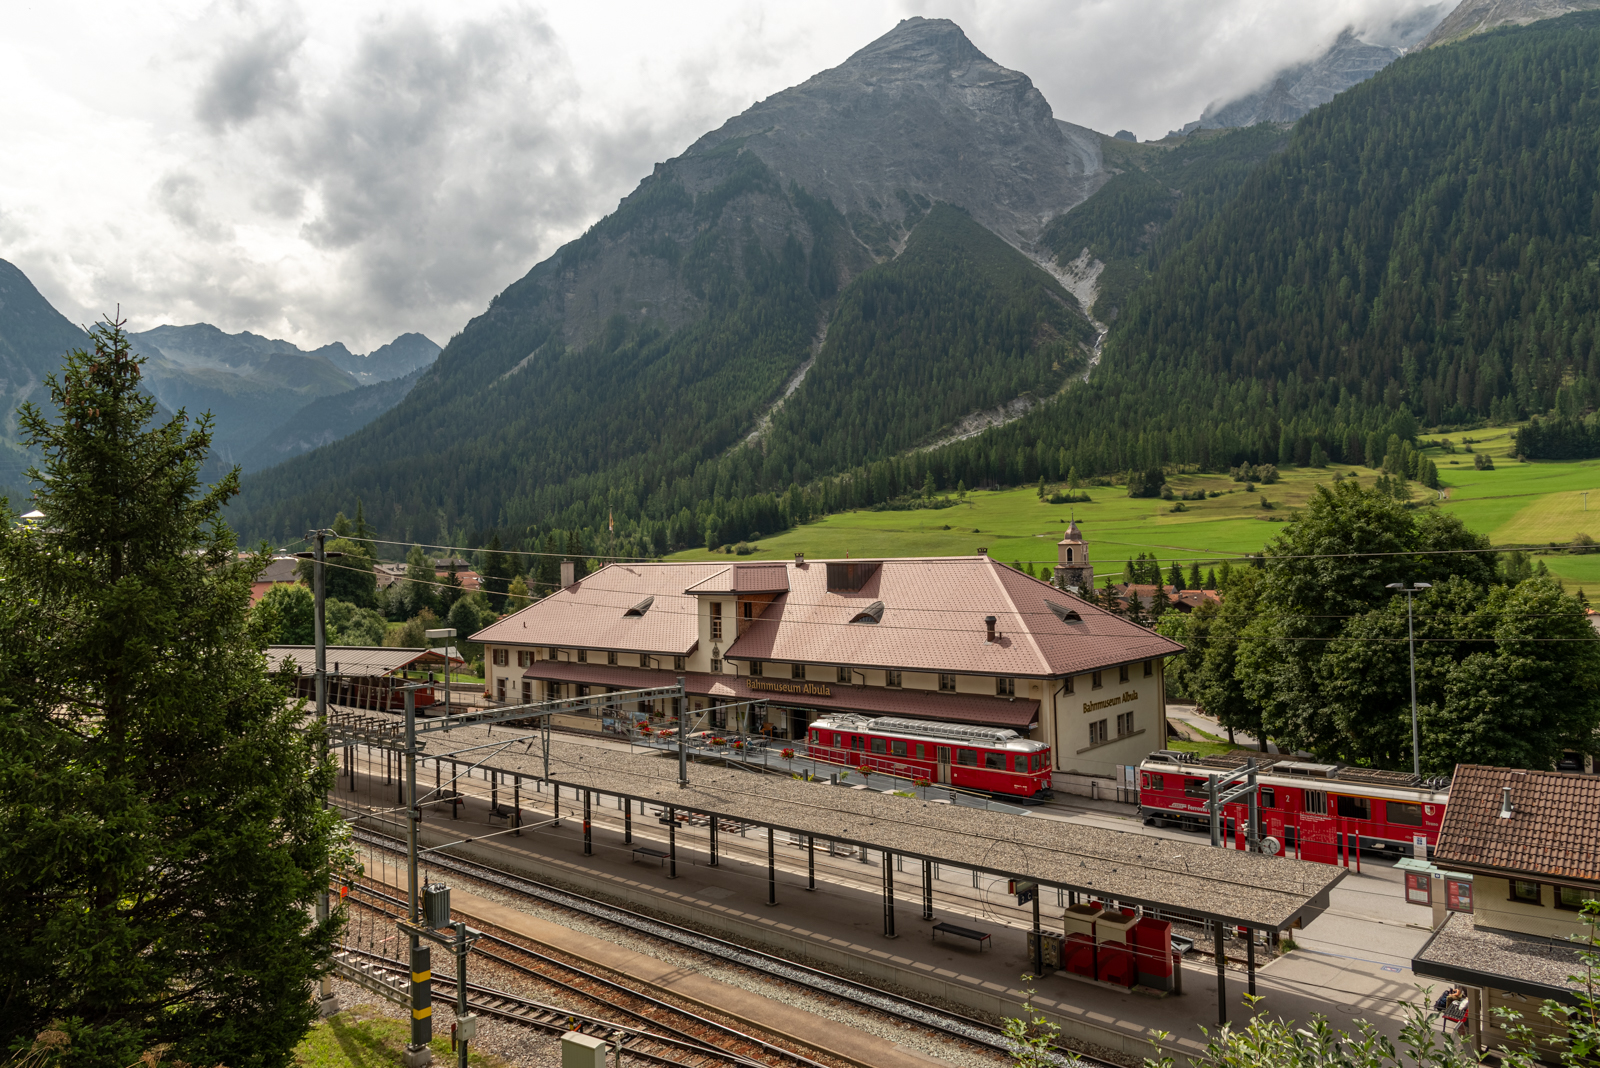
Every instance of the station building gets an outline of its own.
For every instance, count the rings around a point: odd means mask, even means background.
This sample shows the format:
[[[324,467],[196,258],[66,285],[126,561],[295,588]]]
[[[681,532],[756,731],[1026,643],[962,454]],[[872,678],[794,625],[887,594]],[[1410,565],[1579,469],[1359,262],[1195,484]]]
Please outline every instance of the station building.
[[[1166,743],[1163,658],[1183,650],[1178,644],[985,556],[807,561],[802,554],[790,561],[611,564],[473,635],[483,646],[490,697],[511,703],[591,696],[599,692],[671,685],[682,676],[690,705],[706,727],[798,740],[818,716],[846,712],[1005,727],[1052,746],[1055,771],[1067,776],[1116,778]],[[619,713],[671,715],[675,708],[620,709]],[[765,698],[766,713],[728,705]]]

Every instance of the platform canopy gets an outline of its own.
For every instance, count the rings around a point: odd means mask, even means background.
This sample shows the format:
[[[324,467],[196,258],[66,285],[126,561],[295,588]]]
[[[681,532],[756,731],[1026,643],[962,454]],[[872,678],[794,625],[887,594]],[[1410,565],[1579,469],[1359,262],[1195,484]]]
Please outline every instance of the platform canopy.
[[[1019,878],[1119,902],[1187,913],[1227,924],[1278,931],[1309,920],[1328,907],[1329,890],[1344,877],[1342,868],[1030,816],[1010,815],[776,775],[756,775],[742,768],[691,763],[688,787],[679,787],[677,760],[654,753],[638,754],[551,738],[549,782],[666,806],[1009,878]],[[543,779],[544,759],[539,736],[516,727],[460,727],[429,738],[427,755],[470,762],[528,779]]]

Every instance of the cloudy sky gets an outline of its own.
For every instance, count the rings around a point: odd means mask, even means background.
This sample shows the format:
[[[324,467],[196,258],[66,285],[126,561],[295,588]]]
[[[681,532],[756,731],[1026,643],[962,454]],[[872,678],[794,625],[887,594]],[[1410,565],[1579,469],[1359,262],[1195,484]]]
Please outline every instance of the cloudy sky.
[[[67,317],[86,324],[119,303],[135,328],[201,321],[288,339],[307,347],[341,340],[360,353],[413,329],[444,343],[499,290],[615,206],[643,175],[734,113],[843,59],[909,15],[953,18],[992,59],[1030,75],[1060,117],[1110,133],[1124,127],[1153,138],[1198,116],[1207,103],[1251,90],[1277,68],[1320,51],[1348,24],[1380,36],[1392,19],[1440,0],[928,0],[811,0],[807,3],[698,2],[433,3],[351,0],[338,4],[221,2],[113,4],[54,0],[9,0],[0,57],[0,257],[16,263]]]

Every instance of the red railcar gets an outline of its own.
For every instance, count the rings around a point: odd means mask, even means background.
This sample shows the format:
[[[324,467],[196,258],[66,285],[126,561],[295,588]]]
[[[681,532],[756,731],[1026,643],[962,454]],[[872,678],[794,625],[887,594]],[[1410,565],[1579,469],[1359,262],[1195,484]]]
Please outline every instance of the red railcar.
[[[1241,769],[1247,756],[1257,758],[1261,833],[1302,858],[1333,862],[1346,843],[1356,848],[1425,858],[1436,842],[1448,799],[1448,781],[1421,779],[1410,774],[1290,760],[1273,755],[1242,752],[1198,760],[1191,754],[1160,750],[1140,765],[1140,816],[1148,823],[1173,822],[1196,829],[1208,829],[1209,775],[1226,778]],[[1241,833],[1249,811],[1243,801],[1224,805],[1225,831],[1230,837]]]
[[[864,767],[898,776],[992,794],[1039,799],[1050,797],[1051,772],[1050,747],[1027,739],[1008,729],[916,720],[877,718],[854,714],[835,714],[812,722],[807,735],[807,752],[812,758],[849,767]]]

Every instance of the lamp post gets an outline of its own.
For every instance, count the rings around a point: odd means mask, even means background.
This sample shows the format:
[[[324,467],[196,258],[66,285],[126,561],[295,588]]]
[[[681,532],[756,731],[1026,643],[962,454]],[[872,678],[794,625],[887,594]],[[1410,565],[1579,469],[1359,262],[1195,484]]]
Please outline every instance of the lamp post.
[[[452,673],[451,658],[453,646],[449,642],[455,638],[457,633],[455,628],[441,628],[425,630],[425,640],[430,641],[440,639],[446,641],[443,650],[445,664],[446,718],[452,714],[451,703],[451,677]]]
[[[1412,730],[1414,774],[1420,778],[1420,740],[1418,720],[1415,673],[1415,661],[1414,632],[1412,610],[1412,598],[1415,593],[1431,588],[1431,583],[1413,582],[1409,588],[1403,583],[1390,583],[1386,588],[1404,593],[1407,601],[1408,633],[1408,642],[1410,653],[1411,719]]]

